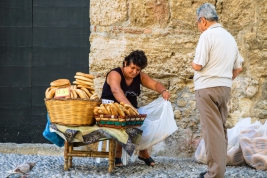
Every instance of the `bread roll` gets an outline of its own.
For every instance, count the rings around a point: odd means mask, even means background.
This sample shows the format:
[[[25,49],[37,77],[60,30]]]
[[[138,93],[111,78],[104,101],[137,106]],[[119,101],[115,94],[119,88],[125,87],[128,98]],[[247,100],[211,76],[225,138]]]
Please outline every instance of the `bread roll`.
[[[255,153],[264,154],[262,155],[267,155],[267,138],[265,137],[257,137],[259,138],[254,138],[252,141],[252,146]]]
[[[77,89],[77,85],[71,85],[70,89],[73,90]]]
[[[93,79],[92,79],[82,76],[75,75],[74,78],[77,80],[78,79],[89,82],[93,83]]]
[[[267,156],[264,156],[259,154],[255,154],[252,156],[252,160],[251,165],[252,166],[258,170],[266,170],[267,168]]]
[[[138,111],[136,110],[137,109],[132,106],[128,104],[124,104],[124,106],[128,111],[130,107],[132,111],[136,113],[133,115],[139,115]]]
[[[78,88],[80,87],[78,85],[83,85],[88,86],[82,83],[77,81],[73,81],[73,84],[77,85]]]
[[[243,146],[247,147],[251,147],[252,145],[252,140],[250,138],[246,137],[241,137],[240,139],[240,143],[243,148]]]
[[[112,115],[114,115],[118,116],[118,113],[117,108],[112,104],[114,103],[110,103],[109,105],[111,110]]]
[[[105,115],[109,115],[109,113],[105,107],[104,106],[100,106],[100,108],[103,112]]]
[[[95,107],[93,111],[94,115],[98,115],[98,109]]]
[[[81,76],[82,76],[93,79],[95,78],[94,75],[90,74],[88,74],[80,72],[76,72],[76,75]]]
[[[46,89],[45,94],[45,98],[48,98],[48,94],[51,89],[50,87]]]
[[[51,89],[55,89],[64,88],[70,87],[70,85],[63,85],[61,86],[51,86]]]
[[[93,100],[99,99],[98,95],[97,94],[94,94],[89,98]]]
[[[128,116],[132,115],[131,114],[126,108],[123,108],[124,113]]]
[[[110,107],[111,106],[106,106],[106,108],[110,115],[111,114],[112,114]]]
[[[73,96],[73,92],[71,90],[70,92],[70,98],[75,98]]]
[[[81,84],[89,85],[90,86],[95,84],[92,82],[82,80],[78,79],[76,79],[77,82]]]
[[[105,113],[100,109],[98,109],[98,114],[103,115]]]
[[[77,89],[75,90],[79,97],[84,99],[88,99],[88,97],[84,91],[80,89]]]
[[[247,129],[240,132],[240,135],[251,138],[254,138],[263,136],[261,132],[259,132],[259,129],[255,126],[256,127],[251,127]]]
[[[95,92],[94,90],[90,90],[88,87],[88,90],[92,95],[96,93]]]
[[[244,160],[241,148],[240,147],[236,148],[234,146],[228,150],[227,153],[227,165],[235,166],[240,165],[244,162]]]
[[[135,111],[134,113],[134,110],[132,108],[128,108],[128,110],[131,116],[133,116],[137,115]]]
[[[117,103],[114,103],[114,104],[117,109],[119,116],[125,116],[125,114],[123,110],[121,105]]]
[[[56,80],[51,82],[50,85],[54,87],[63,86],[65,85],[70,86],[70,81],[67,79],[58,79]]]
[[[92,95],[86,88],[82,87],[81,90],[83,90],[87,95],[89,99]]]
[[[243,156],[245,160],[248,164],[251,164],[252,155],[255,154],[252,148],[250,147],[246,147],[244,148],[242,147]]]
[[[48,98],[54,98],[55,93],[56,89],[52,89],[50,90],[49,91],[47,97]]]
[[[93,87],[88,85],[84,85],[78,84],[77,87],[80,88],[86,88],[93,94],[95,94],[91,92],[95,91],[95,88]],[[73,81],[73,83],[74,83],[74,82]]]
[[[72,89],[71,92],[73,94],[73,98],[76,99],[78,96],[76,92],[76,89]]]

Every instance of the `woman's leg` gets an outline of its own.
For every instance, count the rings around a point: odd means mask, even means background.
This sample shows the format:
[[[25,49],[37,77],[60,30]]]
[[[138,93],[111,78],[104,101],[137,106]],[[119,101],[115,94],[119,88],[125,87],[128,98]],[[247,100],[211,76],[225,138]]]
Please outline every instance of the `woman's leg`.
[[[115,166],[118,167],[122,167],[123,165],[121,160],[122,154],[122,147],[119,143],[118,141],[116,144],[116,149],[115,162]]]
[[[147,150],[147,149],[143,150],[140,150],[139,153],[139,159],[143,160],[143,162],[144,160],[146,164],[150,166],[154,166],[155,162],[154,161],[150,156]]]
[[[122,156],[122,147],[117,141],[116,148],[116,153],[115,158],[121,158]]]

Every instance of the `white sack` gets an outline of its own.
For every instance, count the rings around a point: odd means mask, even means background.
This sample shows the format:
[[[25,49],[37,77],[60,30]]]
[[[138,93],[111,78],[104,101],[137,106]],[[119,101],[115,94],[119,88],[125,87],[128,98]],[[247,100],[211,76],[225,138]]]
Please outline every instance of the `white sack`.
[[[258,170],[267,170],[267,123],[266,121],[264,125],[257,121],[250,126],[240,132],[240,145],[242,149],[243,155],[246,162],[246,163],[255,168]]]
[[[140,128],[143,132],[139,145],[136,145],[136,151],[146,149],[160,142],[169,136],[175,131],[178,129],[176,123],[174,119],[174,115],[171,104],[170,102],[165,100],[161,97],[160,97],[147,105],[139,108],[138,111],[141,114],[147,114],[147,116],[143,124]]]
[[[227,129],[228,142],[227,155],[227,165],[232,166],[241,165],[245,163],[245,161],[242,154],[242,149],[241,151],[239,136],[241,131],[245,129],[251,125],[251,119],[249,116],[248,118],[240,119],[233,128],[229,129]],[[194,155],[196,161],[205,164],[207,164],[207,161],[205,147],[205,143],[203,139],[202,139],[198,146],[196,151]]]

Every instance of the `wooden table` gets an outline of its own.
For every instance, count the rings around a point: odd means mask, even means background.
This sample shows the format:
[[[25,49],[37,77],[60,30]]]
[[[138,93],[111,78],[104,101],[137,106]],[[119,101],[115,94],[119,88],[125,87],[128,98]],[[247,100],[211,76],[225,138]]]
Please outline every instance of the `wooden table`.
[[[83,151],[73,150],[74,144],[75,143],[70,143],[66,141],[65,140],[64,151],[64,170],[67,170],[72,167],[72,157],[93,157],[108,158],[109,165],[108,170],[108,172],[112,172],[114,168],[115,151],[116,143],[113,139],[109,139],[109,152],[101,151]]]
[[[90,127],[86,126],[72,127],[56,124],[50,124],[50,130],[57,133],[61,137],[65,140],[64,155],[64,170],[67,170],[72,167],[72,157],[87,157],[104,158],[108,158],[109,164],[108,172],[112,172],[114,168],[115,156],[115,151],[116,143],[122,143],[125,150],[130,156],[134,151],[134,144],[138,144],[140,140],[142,135],[142,131],[135,128],[119,129],[103,127],[93,126]],[[104,140],[109,140],[109,151],[105,151],[79,150],[72,148],[79,146],[89,145]]]

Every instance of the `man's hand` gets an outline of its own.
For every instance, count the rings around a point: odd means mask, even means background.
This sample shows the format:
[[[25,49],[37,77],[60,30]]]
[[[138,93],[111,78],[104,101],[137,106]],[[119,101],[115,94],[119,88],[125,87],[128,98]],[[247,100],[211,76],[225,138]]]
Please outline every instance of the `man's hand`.
[[[192,62],[192,68],[196,71],[200,71],[202,69],[202,65],[194,64],[196,63]]]
[[[242,68],[237,68],[239,69],[234,69],[233,72],[232,80],[234,80],[242,70]]]

